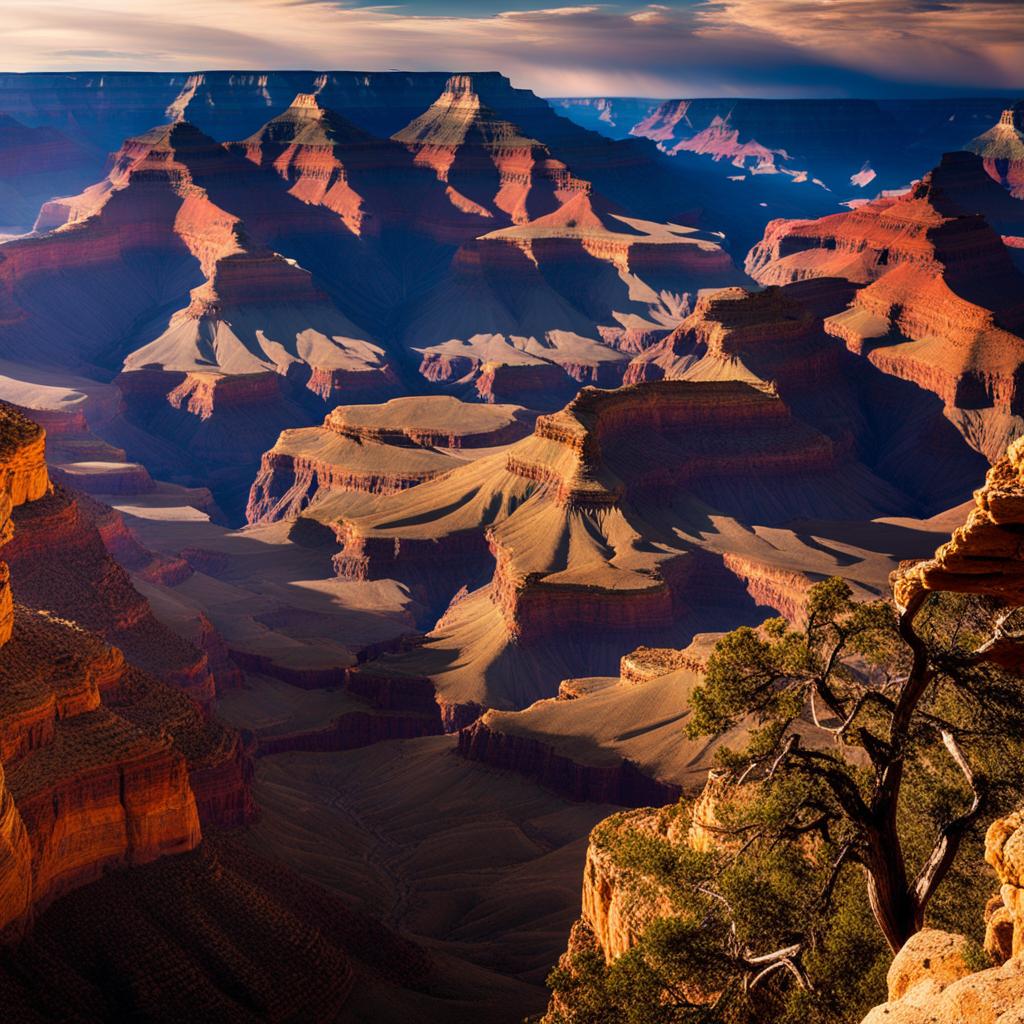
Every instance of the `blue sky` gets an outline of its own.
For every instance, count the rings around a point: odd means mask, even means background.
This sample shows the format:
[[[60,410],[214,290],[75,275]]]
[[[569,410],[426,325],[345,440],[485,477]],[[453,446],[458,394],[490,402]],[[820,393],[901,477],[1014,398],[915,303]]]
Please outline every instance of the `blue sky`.
[[[37,0],[0,0],[6,70],[293,68],[449,70],[499,70],[542,95],[646,95],[879,96],[1024,91],[1024,2],[1013,0],[679,0],[662,3],[583,3],[564,0],[415,0],[394,5],[351,0]]]

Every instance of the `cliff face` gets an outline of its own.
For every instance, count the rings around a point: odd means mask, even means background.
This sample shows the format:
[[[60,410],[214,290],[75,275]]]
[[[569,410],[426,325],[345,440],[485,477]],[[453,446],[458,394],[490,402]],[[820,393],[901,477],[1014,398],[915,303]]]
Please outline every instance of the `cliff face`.
[[[1008,189],[1015,198],[1024,198],[1024,133],[1018,125],[1019,116],[1014,107],[1003,111],[997,124],[971,141],[965,148],[981,157],[987,172],[993,179]]]
[[[19,934],[34,912],[63,893],[98,877],[108,867],[144,863],[162,855],[189,850],[199,842],[200,826],[185,756],[168,730],[148,732],[103,705],[103,697],[117,688],[128,669],[121,653],[55,616],[11,605],[9,588],[5,588],[5,632],[0,658],[3,700],[0,734],[0,843],[4,853],[0,875],[0,933]],[[10,546],[12,504],[37,511],[51,501],[43,456],[43,430],[7,406],[0,417],[4,538]]]
[[[847,309],[825,319],[825,330],[884,372],[911,382],[937,395],[968,440],[991,459],[998,457],[1008,438],[997,426],[1009,416],[1019,417],[1023,409],[1018,378],[1024,351],[1024,283],[999,238],[977,211],[974,194],[984,197],[991,184],[976,158],[954,153],[903,197],[880,199],[852,211],[811,222],[771,222],[762,241],[747,257],[747,271],[762,284],[780,284],[812,277],[839,276],[861,285]]]

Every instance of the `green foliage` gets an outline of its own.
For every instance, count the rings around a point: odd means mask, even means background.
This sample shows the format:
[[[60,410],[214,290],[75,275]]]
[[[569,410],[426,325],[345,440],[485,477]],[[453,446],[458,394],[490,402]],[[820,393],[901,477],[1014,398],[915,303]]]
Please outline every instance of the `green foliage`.
[[[1024,736],[1024,680],[985,653],[1004,641],[1015,617],[985,598],[939,594],[902,616],[886,601],[857,602],[846,582],[833,578],[810,588],[802,629],[773,618],[756,629],[740,627],[719,640],[692,698],[688,734],[728,739],[719,756],[724,796],[715,805],[717,841],[700,852],[664,834],[673,815],[690,815],[687,804],[663,812],[662,830],[630,828],[630,814],[610,818],[594,835],[642,898],[672,905],[672,914],[652,922],[632,951],[608,965],[600,954],[578,954],[551,976],[559,1009],[550,1024],[675,1024],[681,1022],[820,1024],[855,1021],[885,996],[885,976],[892,950],[924,924],[966,934],[979,966],[988,966],[983,949],[983,907],[995,881],[982,865],[985,825],[1018,803]],[[760,978],[761,965],[787,950],[786,964]]]

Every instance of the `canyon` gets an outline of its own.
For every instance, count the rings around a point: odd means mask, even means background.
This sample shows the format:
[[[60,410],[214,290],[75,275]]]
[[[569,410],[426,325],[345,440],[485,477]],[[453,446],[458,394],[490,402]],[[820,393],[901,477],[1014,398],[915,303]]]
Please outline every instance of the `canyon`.
[[[0,73],[0,995],[11,1020],[188,1019],[198,1005],[225,1021],[512,1021],[564,1012],[545,987],[550,969],[585,954],[610,962],[628,954],[672,902],[613,852],[638,835],[693,850],[712,840],[716,766],[750,723],[712,740],[690,738],[691,700],[721,635],[775,616],[800,626],[811,586],[838,575],[859,602],[936,590],[1024,601],[1019,559],[1024,281],[1019,110],[1006,100],[542,99],[496,72],[446,72]],[[950,953],[935,983],[927,929],[899,955],[870,1020],[924,1021],[925,994],[944,1024],[971,991],[1018,992],[1021,821],[1011,815],[993,822],[987,856],[994,872],[988,944],[1002,962],[985,972]],[[800,723],[801,740],[824,745],[820,725]]]

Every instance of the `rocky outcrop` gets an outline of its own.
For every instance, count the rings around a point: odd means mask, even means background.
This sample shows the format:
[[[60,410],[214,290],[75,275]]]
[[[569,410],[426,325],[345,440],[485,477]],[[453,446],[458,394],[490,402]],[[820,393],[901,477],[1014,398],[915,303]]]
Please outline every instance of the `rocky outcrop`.
[[[506,449],[403,492],[378,498],[367,513],[345,517],[334,527],[343,548],[334,561],[339,574],[352,579],[401,579],[435,616],[459,593],[421,645],[375,659],[359,672],[429,681],[442,708],[463,709],[453,720],[476,718],[481,707],[513,712],[553,695],[566,676],[608,675],[636,642],[660,646],[683,643],[694,631],[724,628],[727,607],[732,626],[762,602],[793,613],[807,581],[798,565],[781,563],[777,548],[755,555],[744,539],[730,557],[674,534],[681,494],[688,494],[724,515],[778,523],[816,507],[823,516],[847,516],[857,503],[898,508],[901,499],[853,462],[849,450],[797,419],[769,385],[741,380],[665,380],[605,391],[585,389],[560,413],[539,416],[532,435]],[[545,764],[548,754],[532,749],[522,754],[522,764]],[[503,760],[519,758],[517,743],[493,755]],[[855,495],[850,489],[850,471],[863,481]],[[481,726],[476,742],[492,744]]]
[[[1024,200],[1024,133],[1019,125],[1020,115],[1017,108],[1010,108],[1003,111],[997,124],[968,143],[965,148],[981,157],[987,172],[993,179],[1009,190],[1014,197]]]
[[[964,936],[926,928],[913,935],[895,957],[888,973],[888,1001],[868,1013],[862,1024],[927,1024],[969,1020],[978,1024],[1012,1024],[1020,1019],[1020,1010],[1024,1002],[1024,960],[1016,943],[1010,956],[999,956],[1000,965],[973,973],[967,961],[967,941]],[[987,857],[1001,880],[1007,877],[1006,866],[990,841]],[[995,822],[989,833],[991,841],[994,832],[999,836],[1019,825],[1019,820]],[[1003,883],[1003,898],[1013,898],[1013,883]],[[991,934],[994,917],[989,920]]]
[[[486,711],[459,734],[458,752],[464,757],[524,775],[575,800],[590,800],[632,807],[662,806],[676,803],[683,794],[703,785],[710,754],[676,735],[667,747],[657,735],[662,728],[677,729],[688,711],[687,696],[701,674],[716,637],[710,634],[697,636],[685,649],[640,647],[621,658],[618,678],[591,677],[561,681],[556,698],[539,701],[522,712]],[[629,720],[633,726],[624,737],[611,723]]]
[[[1021,552],[1021,537],[1024,530],[1024,438],[1013,443],[1005,454],[988,472],[984,486],[975,492],[975,506],[970,511],[964,524],[955,530],[947,543],[938,548],[933,558],[904,567],[894,575],[893,586],[896,602],[905,608],[923,591],[947,591],[989,595],[1013,604],[1024,604],[1024,559]]]
[[[226,405],[244,403],[261,388],[272,389],[259,375],[283,375],[296,384],[301,381],[319,398],[332,406],[341,398],[378,398],[394,393],[399,385],[384,350],[331,303],[326,294],[315,286],[311,274],[278,254],[253,246],[216,257],[204,284],[192,290],[190,304],[172,315],[166,330],[154,340],[128,354],[124,362],[125,372],[163,370],[167,373],[186,373],[186,378],[167,398],[176,407],[186,404],[190,412],[208,419],[217,404]]]
[[[1000,455],[1008,437],[995,426],[1024,411],[1018,377],[1024,354],[1024,283],[998,236],[971,205],[971,189],[965,186],[966,163],[973,162],[981,193],[992,187],[977,159],[954,153],[905,195],[881,199],[852,211],[811,222],[771,222],[762,241],[748,256],[747,271],[762,284],[780,284],[812,277],[839,276],[861,285],[847,310],[826,318],[825,329],[881,370],[936,394],[972,444],[993,460]],[[971,430],[971,419],[992,420],[991,429]]]

